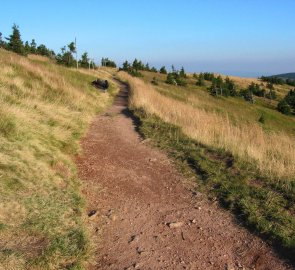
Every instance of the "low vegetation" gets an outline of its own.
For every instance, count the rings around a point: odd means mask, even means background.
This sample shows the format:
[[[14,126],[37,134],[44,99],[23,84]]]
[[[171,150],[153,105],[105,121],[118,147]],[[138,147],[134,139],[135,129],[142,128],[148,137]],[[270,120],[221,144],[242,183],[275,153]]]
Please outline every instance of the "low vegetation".
[[[54,60],[42,56],[32,55],[24,57],[0,48],[0,188],[0,269],[79,269],[89,254],[89,242],[82,218],[83,206],[83,200],[80,195],[79,184],[73,158],[79,149],[78,140],[85,131],[94,114],[105,108],[111,101],[115,86],[111,83],[110,93],[99,93],[90,83],[97,77],[107,78],[106,72],[70,69],[55,64]]]
[[[290,90],[286,96],[279,102],[277,107],[280,112],[287,115],[290,114],[294,114],[295,116],[295,88],[294,90]]]
[[[295,248],[294,232],[295,228],[294,206],[295,198],[295,152],[294,127],[295,123],[293,117],[286,117],[275,110],[275,106],[268,102],[263,98],[257,98],[256,104],[249,105],[238,97],[213,97],[208,90],[208,84],[201,87],[194,84],[195,78],[187,78],[188,87],[179,87],[165,83],[165,77],[159,75],[146,73],[142,79],[132,77],[125,73],[119,73],[119,77],[129,83],[132,91],[130,102],[130,107],[141,120],[142,124],[140,128],[143,135],[152,138],[157,145],[163,148],[181,164],[198,176],[198,183],[205,188],[208,192],[237,213],[248,224],[261,233],[293,252]],[[157,77],[158,85],[154,86],[150,84],[150,76]]]

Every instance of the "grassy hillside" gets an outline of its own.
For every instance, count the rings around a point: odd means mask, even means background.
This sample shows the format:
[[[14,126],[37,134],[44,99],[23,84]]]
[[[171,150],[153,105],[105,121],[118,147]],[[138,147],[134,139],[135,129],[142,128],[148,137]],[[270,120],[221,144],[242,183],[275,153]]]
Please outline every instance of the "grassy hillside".
[[[197,177],[199,185],[207,190],[211,197],[216,197],[224,204],[233,210],[249,225],[267,237],[279,243],[283,247],[295,253],[295,219],[294,215],[295,189],[295,125],[294,116],[284,116],[275,109],[277,101],[273,101],[257,98],[256,104],[251,104],[238,97],[212,97],[207,90],[208,85],[201,87],[195,85],[195,80],[188,78],[188,86],[182,87],[169,85],[164,82],[167,76],[147,72],[142,79],[135,78],[123,73],[119,73],[120,78],[129,82],[132,92],[130,106],[143,123],[140,129],[143,135],[152,138],[156,145],[166,150],[174,158],[185,172]],[[158,85],[154,86],[150,83],[153,77],[157,77]],[[245,80],[236,78],[236,84],[242,83],[245,88]],[[265,120],[264,124],[258,121],[263,113]],[[287,91],[286,87],[277,89],[277,91]]]
[[[111,84],[111,93],[104,94],[100,93],[89,84],[96,77],[106,78],[107,72],[77,71],[58,66],[46,58],[36,56],[22,57],[0,49],[0,269],[80,269],[81,264],[87,257],[89,248],[87,234],[83,226],[82,217],[83,202],[79,193],[79,182],[72,158],[78,151],[78,140],[85,131],[94,114],[105,108],[112,101],[112,95],[115,91],[115,85]]]

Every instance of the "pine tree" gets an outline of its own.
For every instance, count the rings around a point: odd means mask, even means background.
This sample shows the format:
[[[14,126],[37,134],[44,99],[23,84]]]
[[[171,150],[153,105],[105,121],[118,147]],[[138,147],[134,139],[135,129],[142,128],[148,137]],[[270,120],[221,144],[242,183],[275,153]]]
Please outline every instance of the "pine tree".
[[[6,44],[4,40],[3,39],[2,33],[0,31],[0,48],[5,48],[6,46]]]
[[[74,53],[76,52],[76,49],[75,44],[76,43],[72,42],[69,44],[68,45],[69,52]]]
[[[151,82],[152,84],[157,85],[159,84],[157,78],[155,77],[154,76]]]
[[[186,78],[187,76],[185,72],[184,67],[182,67],[179,73],[180,77],[182,78]]]
[[[126,60],[123,64],[123,68],[121,68],[125,71],[128,71],[130,69],[130,65],[128,61]]]
[[[149,63],[148,62],[145,66],[145,70],[148,71],[150,71]]]
[[[8,40],[7,49],[19,54],[24,55],[25,55],[25,52],[23,43],[21,39],[21,35],[19,29],[19,28],[15,23],[12,28],[12,34],[8,37],[10,38],[5,38]]]
[[[134,60],[132,65],[133,69],[138,70],[139,70],[139,63],[137,59],[135,57],[135,60]]]
[[[167,71],[165,66],[162,66],[160,69],[160,73],[163,74],[167,74]]]
[[[31,52],[31,48],[28,41],[26,41],[25,44],[24,49],[27,55],[28,54]]]
[[[86,52],[84,52],[81,57],[81,60],[79,62],[80,66],[84,68],[88,68],[89,66],[89,62],[88,53]],[[103,63],[104,59],[103,57],[102,61]]]
[[[225,87],[228,92],[228,95],[233,96],[237,96],[236,86],[233,81],[234,80],[229,79],[228,75],[225,80]]]
[[[36,54],[37,46],[36,41],[35,43],[35,39],[32,39],[31,43],[30,44],[31,52],[32,54]]]
[[[172,73],[175,73],[176,71],[175,67],[174,66],[173,64],[171,68],[172,68]]]
[[[152,72],[157,73],[159,71],[154,67],[153,67],[149,70]]]
[[[204,86],[205,85],[204,80],[203,74],[202,73],[198,76],[197,80],[198,78],[196,85],[200,86]]]

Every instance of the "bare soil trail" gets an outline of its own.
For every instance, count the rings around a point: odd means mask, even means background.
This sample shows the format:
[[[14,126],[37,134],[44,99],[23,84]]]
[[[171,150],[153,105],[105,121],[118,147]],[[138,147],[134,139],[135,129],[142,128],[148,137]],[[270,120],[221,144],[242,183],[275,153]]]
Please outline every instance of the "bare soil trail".
[[[96,117],[91,126],[85,138],[81,142],[83,154],[76,159],[80,178],[84,181],[83,190],[87,203],[88,211],[94,210],[89,220],[95,243],[96,257],[89,269],[106,269],[110,270],[137,269],[170,269],[226,269],[230,270],[239,269],[269,269],[273,270],[290,269],[275,253],[266,243],[237,224],[231,214],[219,207],[217,203],[209,202],[204,195],[192,191],[193,185],[179,174],[173,164],[164,153],[150,146],[142,140],[136,131],[136,124],[127,109],[128,95],[127,86],[122,85],[121,90],[116,98],[112,107],[102,115]]]

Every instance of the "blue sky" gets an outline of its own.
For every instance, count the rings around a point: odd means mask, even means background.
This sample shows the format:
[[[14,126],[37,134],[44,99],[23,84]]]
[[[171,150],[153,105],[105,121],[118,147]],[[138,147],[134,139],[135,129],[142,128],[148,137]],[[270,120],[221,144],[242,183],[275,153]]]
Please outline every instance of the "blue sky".
[[[226,73],[235,75],[254,76],[265,74],[274,74],[288,72],[295,72],[295,38],[294,23],[295,1],[291,0],[218,0],[145,0],[124,0],[92,1],[88,0],[56,1],[25,1],[16,0],[12,1],[2,1],[0,13],[0,31],[5,36],[9,36],[13,22],[19,25],[24,40],[35,38],[38,44],[43,43],[58,52],[62,46],[77,38],[79,54],[85,51],[98,62],[101,57],[109,57],[119,63],[127,59],[131,62],[135,57],[158,67],[162,65],[181,67],[182,65],[189,71],[210,71]]]

